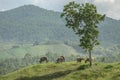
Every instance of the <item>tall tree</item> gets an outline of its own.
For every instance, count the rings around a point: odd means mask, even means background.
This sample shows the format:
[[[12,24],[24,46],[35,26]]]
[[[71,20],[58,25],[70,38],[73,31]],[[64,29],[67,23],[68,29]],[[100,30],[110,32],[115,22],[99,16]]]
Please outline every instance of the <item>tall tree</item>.
[[[69,4],[65,5],[62,14],[61,12],[61,17],[64,17],[66,21],[66,25],[68,28],[72,28],[74,30],[75,34],[79,36],[80,38],[80,47],[81,47],[86,51],[89,53],[90,66],[92,66],[92,62],[91,55],[93,49],[95,45],[99,45],[99,42],[97,38],[98,38],[99,30],[97,29],[98,27],[97,23],[98,24],[102,21],[104,20],[105,15],[102,15],[98,13],[95,5],[90,3],[81,4],[81,5],[76,3],[73,1],[74,2],[69,2]]]

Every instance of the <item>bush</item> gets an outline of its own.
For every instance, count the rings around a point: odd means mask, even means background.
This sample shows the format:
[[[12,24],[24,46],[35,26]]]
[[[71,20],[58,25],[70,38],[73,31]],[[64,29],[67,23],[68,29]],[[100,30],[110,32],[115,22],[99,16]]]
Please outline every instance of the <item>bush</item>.
[[[113,66],[111,65],[107,65],[107,66],[103,68],[108,69],[113,68]]]
[[[76,69],[78,70],[83,70],[89,67],[89,65],[88,64],[85,64],[81,65],[81,66]]]

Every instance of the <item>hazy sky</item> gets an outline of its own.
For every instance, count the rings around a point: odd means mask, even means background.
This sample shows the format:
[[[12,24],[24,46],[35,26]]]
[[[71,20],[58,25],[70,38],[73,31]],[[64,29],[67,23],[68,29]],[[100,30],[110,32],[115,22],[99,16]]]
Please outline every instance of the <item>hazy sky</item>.
[[[4,0],[0,0],[0,11],[3,11],[11,9],[17,7],[24,5],[31,4],[33,4],[46,9],[57,11],[62,11],[64,5],[71,1],[78,1],[76,2],[80,3],[80,1],[84,2],[88,2],[89,1],[93,3],[97,6],[99,12],[103,14],[105,14],[110,17],[116,19],[120,19],[120,0]]]

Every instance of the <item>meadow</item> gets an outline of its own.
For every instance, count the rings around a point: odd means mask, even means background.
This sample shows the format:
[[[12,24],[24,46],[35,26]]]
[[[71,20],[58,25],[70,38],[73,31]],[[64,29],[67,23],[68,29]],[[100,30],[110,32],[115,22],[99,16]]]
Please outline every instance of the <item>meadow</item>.
[[[3,76],[0,76],[0,80],[119,80],[120,78],[120,62],[112,63],[104,63],[96,62],[98,63],[93,63],[93,66],[91,67],[90,68],[88,63],[85,64],[84,62],[80,63],[78,63],[74,61],[72,62],[66,62],[58,64],[56,63],[51,62],[47,63],[38,64],[29,66],[16,71]]]

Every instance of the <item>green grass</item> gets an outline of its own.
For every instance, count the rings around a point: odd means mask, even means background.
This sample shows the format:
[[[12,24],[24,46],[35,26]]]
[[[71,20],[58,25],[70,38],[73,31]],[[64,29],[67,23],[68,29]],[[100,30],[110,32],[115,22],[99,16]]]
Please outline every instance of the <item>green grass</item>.
[[[40,64],[29,66],[25,68],[19,70],[8,74],[0,77],[0,80],[120,80],[120,62],[114,63],[94,63],[92,67],[89,67],[89,64],[82,63],[70,62],[67,62],[58,64],[54,63],[49,63],[45,64],[47,63]]]

